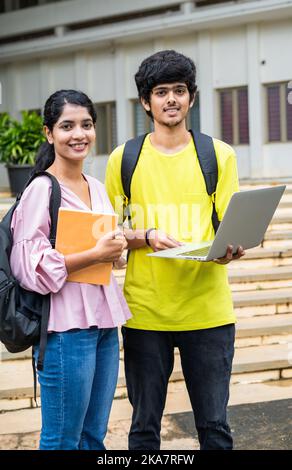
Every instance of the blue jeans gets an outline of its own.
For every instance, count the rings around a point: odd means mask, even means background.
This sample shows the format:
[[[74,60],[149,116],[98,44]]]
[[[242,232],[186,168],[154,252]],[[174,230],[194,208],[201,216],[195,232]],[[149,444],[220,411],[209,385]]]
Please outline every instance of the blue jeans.
[[[180,352],[181,364],[193,411],[201,450],[223,449],[228,450],[233,448],[233,441],[227,421],[226,412],[229,395],[229,387],[234,349],[235,328],[233,324],[218,327],[192,331],[173,332],[141,330],[122,327],[124,346],[125,372],[129,399],[133,407],[132,423],[129,435],[129,450],[158,450],[160,446],[160,439],[161,421],[166,399],[168,382],[174,366],[174,347],[178,348]]]
[[[119,345],[117,328],[103,329],[91,328],[83,330],[71,330],[66,332],[49,334],[47,344],[43,371],[38,371],[38,375],[41,391],[42,426],[40,444],[40,450],[105,450],[103,442],[107,431],[108,421],[118,377],[119,357]],[[37,361],[39,347],[35,347],[35,360]]]

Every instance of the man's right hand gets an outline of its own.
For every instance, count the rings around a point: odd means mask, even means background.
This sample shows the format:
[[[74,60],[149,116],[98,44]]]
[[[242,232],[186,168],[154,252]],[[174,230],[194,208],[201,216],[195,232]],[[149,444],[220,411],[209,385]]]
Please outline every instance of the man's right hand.
[[[183,245],[183,244],[161,230],[155,229],[150,232],[149,237],[149,242],[151,247],[155,252],[158,251],[170,248],[174,248]]]

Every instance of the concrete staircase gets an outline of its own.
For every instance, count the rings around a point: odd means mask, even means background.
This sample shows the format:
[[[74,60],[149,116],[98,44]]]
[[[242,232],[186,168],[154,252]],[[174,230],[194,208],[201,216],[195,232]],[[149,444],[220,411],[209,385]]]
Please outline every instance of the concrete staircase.
[[[262,246],[247,251],[245,258],[234,262],[229,265],[229,276],[236,313],[238,318],[236,340],[236,349],[232,377],[232,384],[279,383],[285,383],[291,387],[292,369],[292,184],[289,184],[264,239]],[[25,352],[21,355],[11,355],[3,351],[2,356],[3,361],[0,365],[0,389],[1,409],[6,410],[31,407],[33,392],[30,353]],[[121,358],[119,380],[115,399],[122,399],[126,397],[126,392],[123,362],[123,352],[121,347]],[[178,354],[176,354],[175,366],[171,378],[171,383],[180,383],[183,378]],[[0,217],[5,213],[13,200],[1,200],[0,205]],[[115,273],[119,283],[123,285],[124,271],[120,270]],[[257,186],[249,184],[241,185],[241,190],[253,187],[267,186],[267,184],[258,182]]]

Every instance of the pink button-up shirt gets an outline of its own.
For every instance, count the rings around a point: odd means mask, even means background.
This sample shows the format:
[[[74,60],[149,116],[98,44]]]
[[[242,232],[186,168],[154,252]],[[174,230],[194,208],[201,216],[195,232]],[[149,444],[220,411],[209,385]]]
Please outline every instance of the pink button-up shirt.
[[[125,323],[131,316],[129,309],[113,275],[109,286],[100,286],[82,283],[66,282],[67,274],[64,258],[58,251],[52,248],[48,238],[50,230],[49,202],[51,191],[51,181],[45,175],[35,179],[25,191],[18,206],[13,215],[11,226],[13,237],[13,245],[10,262],[13,274],[24,288],[44,294],[51,293],[51,304],[48,331],[60,332],[75,328],[85,329],[95,325],[101,328],[108,328],[118,326]],[[86,175],[85,177],[89,185],[92,211],[101,213],[106,212],[114,212],[105,190],[104,185],[94,178]],[[81,210],[89,210],[86,204],[72,191],[60,182],[61,190],[61,206]]]

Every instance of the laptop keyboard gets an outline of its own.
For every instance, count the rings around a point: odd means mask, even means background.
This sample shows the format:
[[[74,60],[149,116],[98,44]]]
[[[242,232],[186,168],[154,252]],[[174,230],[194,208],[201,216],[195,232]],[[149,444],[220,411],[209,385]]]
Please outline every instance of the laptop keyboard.
[[[207,256],[208,253],[210,249],[210,247],[203,247],[203,248],[187,252],[185,252],[177,254],[177,256]]]

